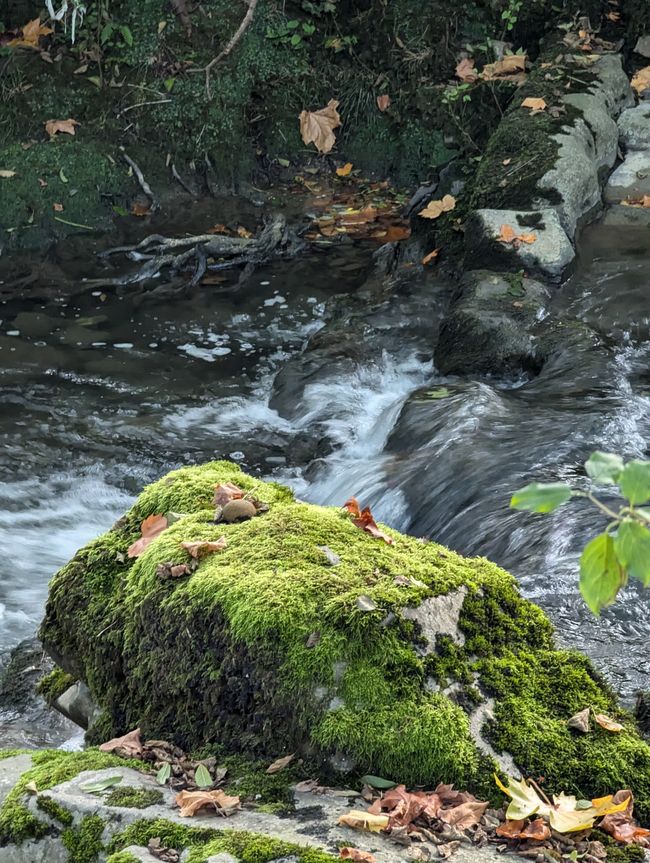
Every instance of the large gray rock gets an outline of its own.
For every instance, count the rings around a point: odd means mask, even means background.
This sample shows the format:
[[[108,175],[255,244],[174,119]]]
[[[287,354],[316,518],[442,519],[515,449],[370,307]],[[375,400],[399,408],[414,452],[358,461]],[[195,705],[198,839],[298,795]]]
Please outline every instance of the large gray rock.
[[[566,274],[575,257],[575,252],[555,210],[548,208],[531,211],[481,209],[474,211],[468,220],[465,233],[466,262],[467,268],[484,268],[515,272],[524,270],[527,275],[538,276],[557,282]],[[497,240],[503,225],[511,226],[518,234],[534,234],[537,238],[533,244],[504,244]]]
[[[595,77],[594,81],[589,88],[591,92],[597,95],[601,94],[605,101],[608,110],[611,115],[616,117],[624,109],[634,105],[635,99],[628,77],[623,68],[621,54],[605,54],[590,67],[590,71]]]
[[[618,125],[621,145],[628,150],[650,150],[650,103],[642,102],[635,107],[625,110],[619,118]]]
[[[516,374],[522,371],[535,369],[539,361],[536,355],[536,346],[532,331],[539,318],[543,316],[549,293],[545,286],[532,279],[506,276],[483,271],[475,271],[466,274],[461,285],[461,295],[443,324],[435,354],[435,366],[444,374]]]
[[[639,37],[635,46],[634,52],[646,58],[650,58],[650,35],[644,35]]]
[[[581,131],[581,137],[585,145],[586,150],[598,170],[609,169],[614,165],[617,156],[618,130],[616,123],[607,109],[607,105],[601,93],[591,93],[585,92],[570,94],[564,97],[563,101],[581,112],[583,118],[577,121],[576,125]],[[586,128],[587,136],[583,132],[582,127]]]
[[[609,203],[619,203],[624,200],[635,199],[650,194],[650,149],[643,150],[632,150],[628,152],[624,161],[613,173],[610,177],[604,192],[605,200]]]

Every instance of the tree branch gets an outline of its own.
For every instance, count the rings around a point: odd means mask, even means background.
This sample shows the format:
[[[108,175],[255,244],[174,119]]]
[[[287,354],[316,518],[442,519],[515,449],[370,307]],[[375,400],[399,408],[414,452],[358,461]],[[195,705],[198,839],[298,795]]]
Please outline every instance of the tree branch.
[[[229,55],[248,29],[253,19],[258,0],[247,0],[248,4],[248,8],[244,17],[239,27],[224,49],[203,68],[206,76],[206,89],[208,100],[212,98],[210,86],[210,77],[211,71],[219,62]]]

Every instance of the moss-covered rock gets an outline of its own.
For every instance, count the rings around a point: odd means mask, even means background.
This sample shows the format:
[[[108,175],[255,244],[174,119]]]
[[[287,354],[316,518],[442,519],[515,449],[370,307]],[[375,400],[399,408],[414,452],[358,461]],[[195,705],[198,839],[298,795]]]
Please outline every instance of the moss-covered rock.
[[[642,818],[650,814],[650,749],[637,732],[632,718],[619,712],[614,696],[580,654],[554,649],[550,624],[540,609],[520,597],[514,578],[485,559],[465,559],[442,547],[388,530],[391,546],[355,527],[346,511],[298,503],[286,487],[258,482],[230,463],[217,462],[176,471],[145,489],[131,510],[106,534],[82,549],[53,579],[41,637],[60,665],[87,682],[104,715],[90,738],[107,737],[140,725],[145,736],[169,738],[189,750],[218,742],[226,751],[273,755],[296,750],[342,769],[369,771],[408,783],[453,782],[491,795],[494,764],[486,744],[470,726],[470,713],[488,697],[494,699],[494,719],[483,730],[496,749],[511,752],[523,772],[546,776],[548,787],[589,797],[632,786]],[[213,486],[232,481],[267,504],[268,511],[238,525],[214,524]],[[181,541],[216,539],[225,534],[229,547],[203,559],[192,576],[163,581],[156,575],[159,563],[189,561]],[[627,733],[575,735],[565,721],[585,705],[623,717]],[[182,515],[135,560],[125,556],[145,517],[170,511]],[[341,558],[333,567],[323,546]]]

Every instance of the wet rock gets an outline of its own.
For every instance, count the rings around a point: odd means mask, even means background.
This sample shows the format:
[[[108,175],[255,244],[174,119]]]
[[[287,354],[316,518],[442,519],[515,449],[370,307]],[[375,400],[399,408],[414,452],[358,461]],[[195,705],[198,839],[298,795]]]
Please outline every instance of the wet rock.
[[[575,252],[555,210],[547,209],[532,211],[481,209],[474,211],[468,220],[465,235],[466,263],[468,268],[479,267],[516,272],[523,269],[532,276],[541,276],[558,283],[567,272],[575,257]],[[509,225],[518,233],[532,233],[537,237],[533,244],[520,244],[518,248],[511,244],[505,245],[497,240],[503,225]]]
[[[650,58],[650,35],[644,35],[639,37],[636,43],[634,48],[634,52],[646,58]]]
[[[98,711],[87,685],[81,681],[77,681],[60,696],[54,700],[52,706],[76,725],[87,730],[97,715]]]
[[[13,650],[0,673],[0,744],[5,748],[29,748],[41,746],[58,746],[73,735],[76,729],[73,724],[49,707],[36,688],[40,680],[53,669],[54,664],[45,654],[39,639],[33,638],[22,642]]]
[[[251,519],[258,513],[253,503],[248,500],[242,499],[240,500],[232,500],[225,504],[222,511],[222,520],[228,523],[232,523]]]
[[[462,587],[457,590],[445,595],[430,598],[423,601],[418,607],[405,609],[402,613],[405,618],[414,621],[419,625],[421,634],[426,641],[425,654],[434,653],[438,636],[446,635],[459,645],[465,645],[465,636],[459,628],[459,618],[467,592],[466,587]]]
[[[613,173],[610,177],[604,192],[605,200],[609,203],[619,203],[624,200],[639,198],[645,195],[650,195],[650,149],[632,150],[628,152],[623,162]]]
[[[619,118],[618,125],[621,145],[627,150],[650,150],[650,107],[648,103],[641,102],[637,107],[626,109]]]
[[[622,58],[620,54],[604,54],[596,61],[589,71],[596,77],[590,88],[591,92],[602,96],[610,114],[615,118],[624,109],[634,105],[635,99],[628,77],[622,65]]]
[[[506,276],[483,271],[475,271],[466,274],[461,284],[460,296],[443,323],[435,354],[435,364],[442,374],[509,374],[535,370],[540,364],[532,331],[544,311],[549,295],[548,289],[539,282],[518,275]]]

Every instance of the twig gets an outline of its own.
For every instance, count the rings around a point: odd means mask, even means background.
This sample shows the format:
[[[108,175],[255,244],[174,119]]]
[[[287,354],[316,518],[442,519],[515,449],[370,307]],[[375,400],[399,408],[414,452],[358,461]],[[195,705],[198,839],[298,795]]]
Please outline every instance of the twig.
[[[122,148],[122,155],[124,159],[132,169],[144,194],[151,200],[151,212],[157,210],[159,206],[156,198],[151,188],[145,179],[141,170],[137,164]]]
[[[229,55],[234,48],[241,39],[252,22],[258,0],[248,0],[248,9],[239,27],[224,49],[200,71],[205,72],[206,78],[206,91],[208,99],[212,98],[210,86],[210,74],[212,69],[222,60]]]
[[[176,168],[175,163],[171,163],[171,173],[174,178],[183,188],[186,191],[194,198],[195,194],[191,188],[185,182],[182,178],[178,172]]]
[[[147,106],[170,103],[174,100],[168,99],[161,99],[159,100],[155,100],[136,103],[122,110],[118,115],[118,117],[136,108]]]
[[[529,782],[537,792],[544,802],[549,806],[553,805],[547,796],[537,783],[531,778],[528,779]]]
[[[73,227],[84,229],[92,231],[97,229],[89,226],[77,223],[55,216],[54,215],[54,220]]]

